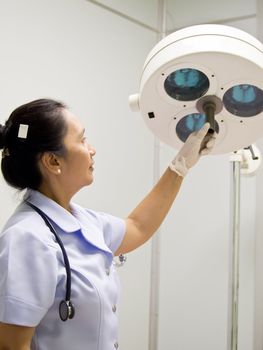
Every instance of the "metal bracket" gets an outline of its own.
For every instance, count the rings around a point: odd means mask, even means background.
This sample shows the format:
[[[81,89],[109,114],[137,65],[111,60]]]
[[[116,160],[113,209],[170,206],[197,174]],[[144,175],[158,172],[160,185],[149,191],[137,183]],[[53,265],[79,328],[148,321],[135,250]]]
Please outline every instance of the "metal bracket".
[[[231,155],[230,160],[235,161],[237,160],[241,162],[241,174],[251,176],[255,175],[255,174],[259,167],[261,163],[262,159],[260,150],[259,150],[255,144],[253,144],[249,146],[234,152]]]

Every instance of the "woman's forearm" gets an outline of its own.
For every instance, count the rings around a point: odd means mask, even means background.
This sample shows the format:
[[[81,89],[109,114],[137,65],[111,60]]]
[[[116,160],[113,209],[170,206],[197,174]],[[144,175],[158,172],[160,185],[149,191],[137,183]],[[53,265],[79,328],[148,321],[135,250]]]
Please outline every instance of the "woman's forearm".
[[[139,230],[145,237],[145,240],[149,239],[153,234],[160,226],[172,205],[178,193],[182,183],[183,178],[168,168],[164,173],[158,182],[150,192],[139,204],[131,213],[128,217],[128,220],[132,220]]]

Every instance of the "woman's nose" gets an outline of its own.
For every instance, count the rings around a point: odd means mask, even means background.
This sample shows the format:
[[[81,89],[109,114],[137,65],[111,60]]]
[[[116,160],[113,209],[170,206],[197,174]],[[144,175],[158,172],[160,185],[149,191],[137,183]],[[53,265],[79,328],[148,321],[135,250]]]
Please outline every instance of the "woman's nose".
[[[97,153],[96,152],[95,148],[91,145],[89,143],[88,147],[90,155],[93,156]]]

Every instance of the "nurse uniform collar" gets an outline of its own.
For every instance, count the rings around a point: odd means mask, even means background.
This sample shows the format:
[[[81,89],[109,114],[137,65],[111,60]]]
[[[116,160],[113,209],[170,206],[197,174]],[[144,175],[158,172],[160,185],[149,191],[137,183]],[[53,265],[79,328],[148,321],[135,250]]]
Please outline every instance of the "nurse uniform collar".
[[[161,141],[177,149],[181,148],[190,133],[201,128],[206,121],[210,122],[211,130],[217,133],[216,143],[211,153],[220,154],[238,150],[249,145],[262,136],[263,132],[263,45],[256,38],[241,30],[229,26],[205,24],[184,28],[169,35],[160,41],[151,51],[145,61],[141,78],[139,93],[129,97],[130,108],[135,111],[140,111],[148,127]]]

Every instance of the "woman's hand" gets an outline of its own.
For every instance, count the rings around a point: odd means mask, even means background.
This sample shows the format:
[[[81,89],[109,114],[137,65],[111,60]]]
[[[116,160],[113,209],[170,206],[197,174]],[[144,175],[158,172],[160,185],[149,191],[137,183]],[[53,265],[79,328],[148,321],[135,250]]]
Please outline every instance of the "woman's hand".
[[[198,131],[194,132],[190,134],[185,143],[169,166],[171,170],[175,172],[179,175],[183,177],[187,174],[188,170],[195,165],[198,161],[201,155],[204,155],[210,153],[215,143],[216,137],[215,133],[211,134],[207,133],[210,126],[208,122]]]

